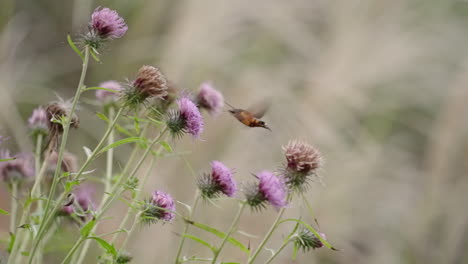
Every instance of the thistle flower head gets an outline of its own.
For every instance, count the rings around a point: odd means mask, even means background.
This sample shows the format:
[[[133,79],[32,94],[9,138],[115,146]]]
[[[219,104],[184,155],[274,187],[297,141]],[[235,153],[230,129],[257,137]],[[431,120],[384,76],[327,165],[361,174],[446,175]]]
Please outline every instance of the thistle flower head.
[[[255,175],[259,180],[257,184],[249,186],[246,189],[245,195],[246,195],[247,202],[252,208],[257,209],[264,208],[266,202],[267,202],[277,209],[287,206],[286,197],[287,199],[287,189],[284,180],[280,177],[275,176],[272,172],[264,170]]]
[[[128,27],[125,22],[123,18],[119,16],[117,12],[108,8],[103,8],[99,7],[94,10],[91,16],[90,26],[93,32],[102,39],[106,39],[110,38],[112,39],[117,38],[121,38],[125,34],[128,29]]]
[[[320,168],[322,161],[321,155],[319,151],[314,147],[304,142],[294,140],[289,142],[286,146],[283,146],[283,150],[286,158],[286,162],[283,171],[283,173],[288,185],[288,187],[294,190],[303,190],[307,185],[307,183],[311,175],[315,175],[317,170]]]
[[[33,134],[38,134],[47,135],[48,133],[49,125],[49,121],[48,116],[46,111],[43,107],[39,107],[35,109],[34,109],[32,114],[28,120],[28,123],[29,127],[33,132]]]
[[[178,106],[178,110],[170,113],[167,123],[169,129],[173,135],[180,135],[184,133],[190,134],[196,138],[200,136],[203,130],[204,124],[203,119],[199,110],[195,104],[187,96],[183,96],[176,101]]]
[[[101,90],[103,89],[96,90],[96,97],[98,101],[104,104],[104,105],[109,104],[116,102],[119,98],[119,94],[123,89],[119,82],[111,80],[110,81],[102,82],[99,86],[110,90],[117,91],[115,92],[108,91],[106,90]]]
[[[201,191],[202,195],[207,198],[213,198],[221,194],[223,194],[229,197],[233,197],[237,189],[236,183],[233,178],[232,170],[227,167],[222,163],[218,161],[212,161],[211,164],[212,169],[211,173],[207,174],[200,178],[198,182],[198,186]]]
[[[175,210],[175,204],[173,198],[167,193],[160,191],[154,191],[151,199],[147,200],[143,205],[141,216],[142,222],[147,223],[153,223],[160,220],[167,222],[172,222],[175,216],[174,212]]]
[[[224,98],[222,94],[217,90],[216,90],[210,82],[205,82],[201,84],[199,92],[196,99],[198,104],[200,108],[206,109],[211,115],[215,115],[219,113],[222,109],[224,105]]]
[[[135,107],[143,103],[148,99],[153,98],[162,98],[167,95],[168,86],[167,85],[167,81],[160,69],[152,66],[145,65],[140,68],[137,74],[136,78],[129,86],[125,91],[125,98],[128,105]]]
[[[50,103],[46,109],[48,124],[50,135],[50,140],[55,139],[57,140],[59,135],[63,134],[63,126],[61,121],[65,118],[71,118],[71,127],[77,128],[79,123],[79,119],[74,113],[72,117],[69,117],[71,110],[71,105],[69,101],[60,100],[60,101]]]
[[[323,247],[323,244],[319,238],[308,229],[306,228],[301,228],[298,233],[297,237],[295,238],[294,243],[296,247],[303,250],[303,252],[307,252],[311,249],[315,249]],[[324,233],[319,233],[319,234],[323,239],[327,239]]]
[[[14,160],[0,162],[0,176],[3,181],[11,183],[14,182],[18,182],[30,179],[34,176],[34,165],[33,158],[32,154],[20,153],[12,156],[8,150],[0,150],[0,159],[9,159],[14,158]]]

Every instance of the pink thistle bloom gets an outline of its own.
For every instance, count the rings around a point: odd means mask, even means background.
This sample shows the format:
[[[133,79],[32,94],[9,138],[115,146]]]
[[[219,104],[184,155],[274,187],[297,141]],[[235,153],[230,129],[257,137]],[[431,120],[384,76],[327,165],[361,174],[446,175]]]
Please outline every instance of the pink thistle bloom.
[[[219,113],[222,109],[224,105],[224,98],[222,94],[217,90],[214,87],[210,82],[205,82],[201,84],[199,92],[197,96],[197,101],[200,107],[205,109],[212,115],[220,114]]]
[[[212,161],[211,163],[212,171],[211,176],[214,182],[220,191],[229,197],[233,197],[234,196],[237,189],[236,183],[233,178],[233,174],[231,170],[222,163],[218,161]]]
[[[287,193],[287,189],[284,181],[282,178],[275,176],[272,172],[266,171],[262,171],[256,175],[259,179],[258,190],[259,192],[271,205],[277,209],[285,207],[287,203],[286,199]]]
[[[105,104],[117,101],[119,97],[119,94],[123,89],[119,82],[111,80],[102,83],[98,86],[111,90],[115,91],[117,92],[113,92],[105,90],[96,90],[96,98],[101,102]]]
[[[48,116],[46,111],[43,107],[39,107],[35,109],[34,109],[32,114],[30,118],[28,120],[28,124],[31,129],[35,131],[39,131],[48,132],[49,122]]]
[[[203,119],[200,112],[195,104],[191,100],[186,97],[183,97],[179,99],[178,98],[177,103],[179,107],[180,118],[184,121],[185,127],[184,125],[184,130],[188,133],[197,138],[199,137],[203,130],[204,124]]]
[[[152,197],[151,201],[153,205],[157,207],[155,211],[156,213],[152,216],[155,217],[155,218],[169,222],[171,222],[175,217],[174,210],[175,212],[175,204],[173,198],[167,193],[160,191],[154,191]]]
[[[5,159],[16,158],[13,160],[0,162],[0,175],[1,179],[7,182],[19,181],[34,177],[34,166],[33,157],[31,154],[21,153],[12,156],[8,150],[2,150],[0,153],[0,158]]]
[[[91,17],[90,25],[94,32],[102,38],[121,38],[125,34],[128,29],[128,27],[125,22],[123,18],[119,16],[117,12],[108,8],[103,8],[99,7],[94,10]]]

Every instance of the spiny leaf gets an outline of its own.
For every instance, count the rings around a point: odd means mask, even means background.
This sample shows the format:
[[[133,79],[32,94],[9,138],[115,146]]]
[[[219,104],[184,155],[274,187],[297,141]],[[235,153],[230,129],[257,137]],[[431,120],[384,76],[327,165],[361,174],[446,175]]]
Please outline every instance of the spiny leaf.
[[[94,48],[91,48],[90,53],[93,59],[97,62],[101,62],[98,56],[99,56],[99,52]]]
[[[3,162],[15,160],[17,158],[8,158],[4,159],[0,159],[0,162]]]
[[[214,228],[204,224],[196,222],[190,222],[190,224],[194,225],[194,226],[211,233],[223,239],[226,237],[226,234]],[[231,237],[230,236],[227,240],[228,242],[237,247],[248,254],[250,253],[250,251],[247,247],[237,240]]]
[[[91,231],[97,223],[95,219],[94,219],[90,221],[87,224],[81,228],[80,232],[81,236],[85,238],[88,237]]]
[[[182,236],[190,239],[206,247],[207,247],[213,251],[211,252],[216,252],[216,248],[208,242],[202,239],[192,235],[190,235],[186,234]]]
[[[11,252],[11,251],[15,243],[16,237],[16,235],[12,233],[10,233],[9,243],[8,246],[7,250],[10,254]]]
[[[0,214],[6,215],[10,215],[8,214],[10,213],[2,209],[0,209]]]
[[[68,33],[67,38],[68,43],[70,46],[81,59],[84,60],[84,56],[81,51],[77,48],[75,44],[71,38],[71,37]]]
[[[117,147],[124,144],[132,143],[136,142],[140,142],[144,141],[140,138],[138,137],[128,137],[130,138],[126,138],[113,143],[105,147],[99,151],[99,155],[100,154],[104,153],[110,149]]]
[[[96,241],[100,246],[110,254],[114,256],[115,257],[117,257],[117,251],[114,246],[110,244],[105,240],[101,238],[92,236],[94,237],[90,237],[87,239],[92,239]]]

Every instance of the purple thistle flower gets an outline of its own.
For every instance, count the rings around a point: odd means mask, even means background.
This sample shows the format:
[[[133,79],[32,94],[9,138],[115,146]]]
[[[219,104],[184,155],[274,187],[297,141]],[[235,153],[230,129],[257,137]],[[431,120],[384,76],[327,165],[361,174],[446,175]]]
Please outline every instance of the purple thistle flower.
[[[39,107],[35,109],[34,109],[32,114],[30,118],[28,120],[28,124],[31,129],[36,133],[40,133],[47,134],[49,126],[49,121],[48,117],[47,112],[43,107]]]
[[[237,189],[236,183],[233,178],[232,170],[227,167],[222,163],[218,161],[212,161],[211,164],[212,169],[211,173],[204,176],[198,181],[198,185],[204,197],[209,198],[215,197],[220,193],[232,198],[235,194]]]
[[[142,222],[153,223],[158,220],[162,220],[167,222],[171,222],[175,217],[174,210],[175,212],[175,203],[172,197],[167,193],[160,191],[153,191],[152,198],[145,202],[142,213],[141,212]]]
[[[287,206],[287,190],[286,185],[283,178],[275,176],[272,172],[264,170],[254,176],[258,177],[259,182],[254,185],[248,186],[245,191],[247,202],[252,208],[257,209],[265,207],[265,202],[267,202],[277,209]]]
[[[189,134],[195,137],[199,137],[203,130],[204,124],[201,114],[195,104],[191,100],[186,97],[181,97],[177,102],[179,109],[181,118],[185,121],[185,128]]]
[[[258,184],[259,191],[266,199],[271,205],[278,209],[282,207],[286,206],[287,202],[286,200],[287,190],[283,179],[274,175],[274,174],[266,170],[261,172],[256,175],[259,179],[259,186]]]
[[[0,153],[0,158],[5,159],[16,158],[13,160],[0,162],[0,177],[3,181],[8,182],[19,181],[34,177],[34,165],[33,158],[32,154],[20,153],[12,156],[8,150],[2,150]]]
[[[103,39],[108,38],[121,38],[125,34],[128,29],[128,27],[125,22],[123,18],[119,16],[117,12],[108,8],[103,8],[99,7],[94,10],[91,16],[90,26],[97,35]]]
[[[179,109],[177,112],[172,112],[169,117],[167,124],[169,128],[173,135],[178,135],[185,132],[190,134],[196,138],[199,137],[203,130],[204,124],[202,116],[198,108],[186,95],[176,101]]]
[[[197,98],[198,105],[202,108],[206,109],[211,115],[215,115],[219,113],[222,109],[224,105],[224,98],[222,94],[217,90],[216,90],[210,82],[205,82],[200,85],[200,89]]]
[[[113,92],[105,90],[96,90],[96,98],[102,103],[106,104],[114,102],[118,100],[119,96],[119,92],[123,90],[123,88],[120,84],[120,83],[116,81],[111,80],[102,83],[98,86],[111,90],[115,91],[117,92]]]

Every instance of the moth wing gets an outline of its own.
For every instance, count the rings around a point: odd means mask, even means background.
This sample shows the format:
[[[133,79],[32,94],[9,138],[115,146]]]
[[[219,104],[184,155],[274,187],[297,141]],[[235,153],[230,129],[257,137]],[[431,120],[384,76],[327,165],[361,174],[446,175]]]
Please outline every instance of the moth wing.
[[[268,110],[271,104],[270,101],[266,100],[264,100],[262,101],[257,103],[248,108],[247,111],[249,111],[254,117],[259,119],[263,117]]]

